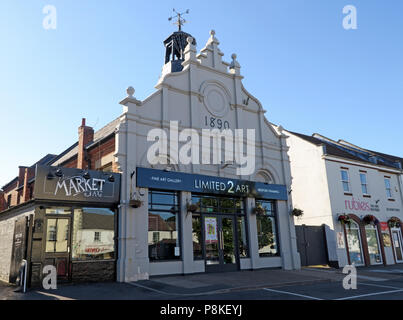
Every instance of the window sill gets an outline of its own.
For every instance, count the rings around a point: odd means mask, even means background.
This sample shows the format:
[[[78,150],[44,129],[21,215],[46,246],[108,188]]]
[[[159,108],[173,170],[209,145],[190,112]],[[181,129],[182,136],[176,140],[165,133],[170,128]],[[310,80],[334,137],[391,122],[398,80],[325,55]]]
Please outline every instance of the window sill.
[[[394,202],[396,200],[393,198],[388,198],[388,201]]]
[[[367,198],[371,198],[371,195],[364,194],[363,197]]]
[[[344,192],[344,195],[349,196],[353,196],[353,194],[352,193]]]

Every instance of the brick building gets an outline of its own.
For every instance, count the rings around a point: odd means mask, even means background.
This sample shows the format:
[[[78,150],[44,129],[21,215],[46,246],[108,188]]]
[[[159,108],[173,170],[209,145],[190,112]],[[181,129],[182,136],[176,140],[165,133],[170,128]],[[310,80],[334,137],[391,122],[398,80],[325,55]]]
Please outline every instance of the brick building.
[[[104,203],[98,199],[92,201],[90,196],[80,202],[75,199],[60,198],[56,202],[51,196],[42,198],[38,193],[42,185],[35,186],[39,177],[38,168],[48,168],[49,173],[45,183],[50,182],[55,178],[61,181],[70,175],[65,171],[69,168],[74,176],[86,174],[97,175],[96,171],[101,171],[107,173],[116,171],[116,166],[113,155],[115,151],[115,129],[118,120],[113,121],[96,132],[91,127],[87,126],[84,118],[78,130],[78,141],[58,155],[49,154],[30,166],[19,166],[19,175],[3,186],[0,192],[0,280],[15,282],[19,265],[23,257],[30,261],[32,280],[33,284],[41,279],[40,269],[44,263],[57,265],[59,279],[80,280],[115,279],[114,253],[115,249],[114,236],[115,225],[114,221],[116,205],[108,202]],[[68,228],[64,231],[73,240],[79,242],[78,236],[86,246],[77,249],[77,259],[69,268],[63,256],[63,250],[70,251],[70,245],[65,245],[58,238],[58,231],[61,227]],[[82,217],[94,216],[99,218],[85,219],[89,221],[96,221],[103,218],[103,207],[108,208],[108,219],[109,225],[102,231],[95,222],[93,230],[86,222],[85,227],[78,224]],[[114,261],[104,264],[83,264],[83,261],[98,260],[97,252]],[[96,239],[92,242],[88,240],[89,233],[93,233]],[[108,243],[101,243],[102,233],[106,235]],[[51,253],[51,243],[44,238],[51,238],[55,245]],[[53,171],[55,167],[60,170],[61,176]],[[25,246],[19,253],[21,241]],[[86,255],[82,253],[91,251],[92,255]],[[91,269],[98,277],[91,274]],[[65,225],[70,220],[75,221]],[[20,234],[17,230],[24,230]],[[108,248],[108,253],[103,252]]]

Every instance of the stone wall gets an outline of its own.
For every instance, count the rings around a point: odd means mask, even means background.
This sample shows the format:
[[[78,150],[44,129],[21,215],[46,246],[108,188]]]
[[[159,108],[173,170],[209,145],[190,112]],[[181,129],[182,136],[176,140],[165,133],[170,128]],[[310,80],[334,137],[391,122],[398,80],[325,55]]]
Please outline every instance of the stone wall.
[[[115,272],[115,261],[107,261],[75,262],[72,263],[72,282],[93,282],[112,281],[116,281]]]

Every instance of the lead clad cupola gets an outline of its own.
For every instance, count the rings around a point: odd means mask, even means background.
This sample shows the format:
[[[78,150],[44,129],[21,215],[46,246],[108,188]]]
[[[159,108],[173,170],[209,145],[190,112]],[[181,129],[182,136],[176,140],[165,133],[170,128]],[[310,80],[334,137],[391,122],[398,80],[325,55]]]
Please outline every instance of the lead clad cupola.
[[[168,64],[170,72],[179,72],[183,70],[182,62],[184,61],[184,52],[187,45],[187,38],[192,37],[193,39],[192,45],[196,45],[196,41],[189,33],[182,31],[182,27],[187,21],[183,19],[183,15],[189,13],[189,10],[183,13],[179,13],[174,9],[175,16],[170,17],[168,20],[170,21],[174,19],[177,20],[173,23],[178,26],[178,31],[174,32],[164,41],[164,45],[166,49],[165,60],[165,68]]]

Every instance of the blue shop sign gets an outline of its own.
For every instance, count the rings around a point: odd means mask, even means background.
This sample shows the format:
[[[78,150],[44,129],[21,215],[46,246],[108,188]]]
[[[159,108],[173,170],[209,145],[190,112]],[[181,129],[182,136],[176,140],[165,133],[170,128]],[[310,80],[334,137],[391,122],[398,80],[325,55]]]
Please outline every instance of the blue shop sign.
[[[269,184],[244,180],[226,178],[186,173],[165,171],[146,168],[137,168],[137,187],[151,188],[156,189],[183,191],[198,193],[219,194],[233,196],[263,198],[261,199],[287,200],[287,191],[285,185]]]

